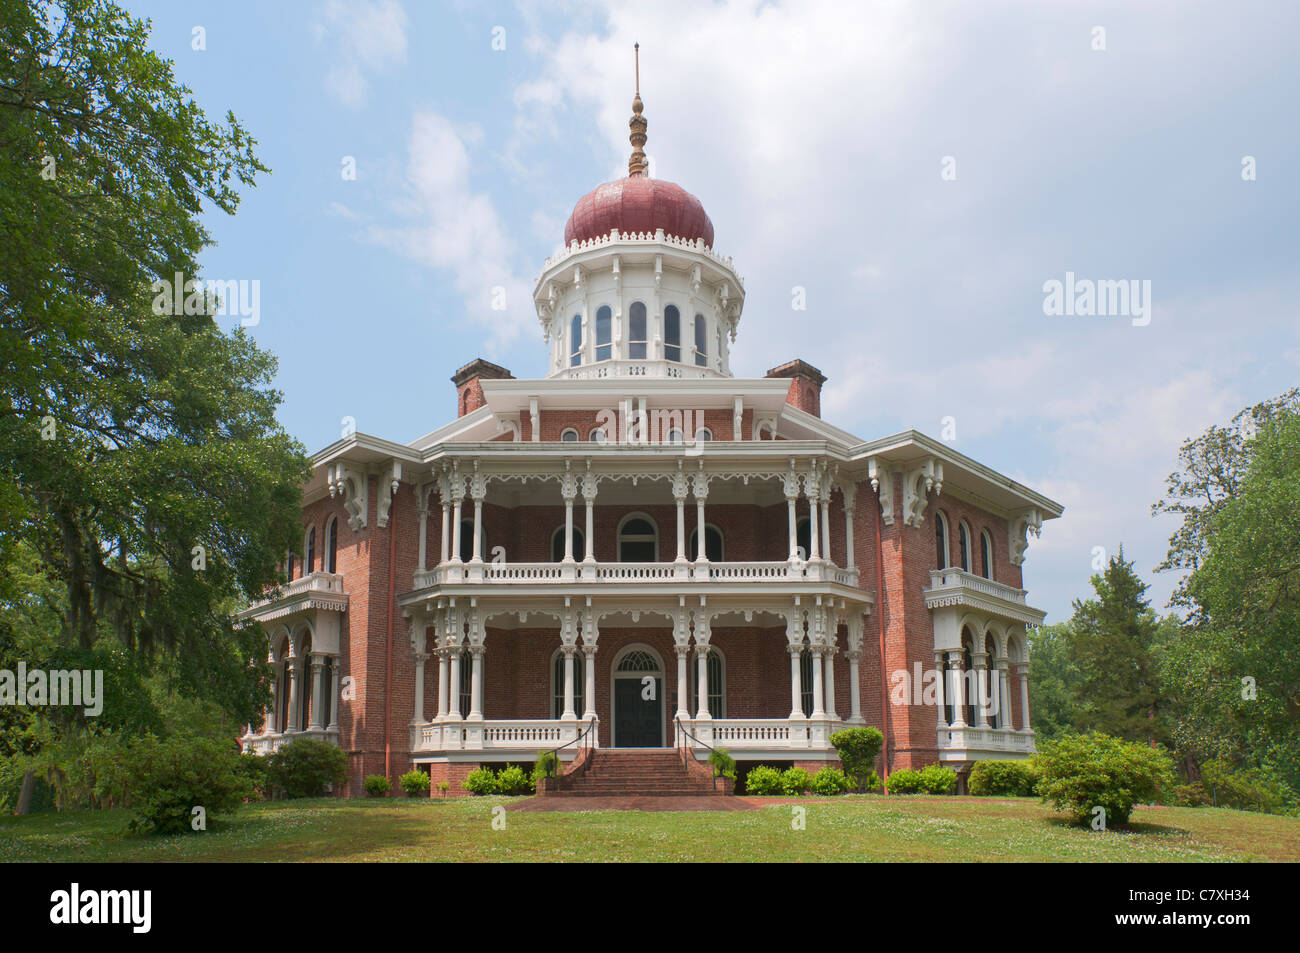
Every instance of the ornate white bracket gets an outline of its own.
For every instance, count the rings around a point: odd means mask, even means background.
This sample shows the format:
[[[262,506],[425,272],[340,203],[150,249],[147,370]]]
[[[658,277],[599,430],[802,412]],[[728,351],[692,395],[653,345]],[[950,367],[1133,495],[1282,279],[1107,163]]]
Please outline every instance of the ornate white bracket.
[[[394,461],[392,465],[391,477],[386,473],[380,475],[381,484],[379,488],[377,499],[377,526],[382,528],[387,525],[393,500],[401,481],[401,461]]]
[[[1011,564],[1018,566],[1023,564],[1028,543],[1028,534],[1032,532],[1036,538],[1040,536],[1042,523],[1042,515],[1037,509],[1031,508],[1009,519],[1009,557]]]
[[[884,525],[892,525],[894,521],[894,482],[892,473],[887,468],[885,462],[873,457],[868,460],[868,474],[873,490],[877,492]]]
[[[735,396],[733,406],[733,439],[738,440],[742,439],[741,429],[743,416],[743,397]]]
[[[367,522],[367,511],[366,498],[367,481],[365,473],[357,473],[345,464],[339,463],[330,466],[327,470],[327,482],[330,497],[341,496],[348,518],[348,526],[355,531],[364,528]]]
[[[943,470],[942,463],[932,457],[926,459],[922,464],[906,473],[903,482],[903,520],[905,525],[920,528],[924,521],[924,513],[928,500],[928,493],[933,492],[936,496],[941,494],[943,478]]]

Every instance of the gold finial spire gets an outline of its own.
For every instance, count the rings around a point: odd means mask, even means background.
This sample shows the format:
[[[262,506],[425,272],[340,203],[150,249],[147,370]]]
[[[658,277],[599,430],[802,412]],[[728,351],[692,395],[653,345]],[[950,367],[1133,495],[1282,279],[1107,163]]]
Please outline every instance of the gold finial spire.
[[[648,123],[642,114],[643,106],[639,93],[639,42],[634,44],[635,70],[635,94],[632,106],[633,115],[629,122],[631,133],[629,139],[633,149],[629,162],[629,176],[645,176],[648,170],[648,163],[644,150],[644,146],[647,140],[646,131]]]

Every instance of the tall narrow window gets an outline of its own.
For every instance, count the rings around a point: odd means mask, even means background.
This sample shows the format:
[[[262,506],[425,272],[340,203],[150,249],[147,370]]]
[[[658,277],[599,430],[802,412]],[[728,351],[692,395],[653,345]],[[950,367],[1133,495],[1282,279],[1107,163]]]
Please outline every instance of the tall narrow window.
[[[935,512],[935,536],[937,568],[942,569],[948,568],[948,537],[946,520],[941,512]]]
[[[305,572],[308,574],[315,572],[315,530],[313,526],[308,532],[305,549]]]
[[[800,656],[801,684],[801,699],[803,711],[806,717],[811,717],[814,709],[813,672],[813,656],[810,650],[805,647]]]
[[[598,308],[596,318],[595,361],[605,361],[610,359],[612,355],[612,346],[611,342],[612,330],[612,311],[608,305]]]
[[[705,317],[701,314],[696,314],[694,320],[695,360],[696,366],[707,366],[708,361],[707,350],[707,331]]]
[[[665,359],[674,362],[681,362],[681,323],[679,310],[676,306],[670,305],[665,308],[664,315],[664,327]]]
[[[961,569],[970,573],[972,566],[970,539],[969,531],[965,523],[961,522],[959,525],[959,556],[961,563]]]
[[[647,330],[646,307],[644,303],[637,301],[630,306],[629,313],[628,358],[636,360],[644,360],[647,355]]]
[[[580,366],[582,359],[582,321],[580,315],[574,315],[571,320],[570,333],[570,366]]]
[[[296,559],[293,553],[289,553],[287,557],[287,579],[292,581],[295,575]]]
[[[461,521],[460,549],[459,553],[461,561],[467,563],[472,560],[474,553],[474,520],[466,519]],[[480,540],[480,548],[485,549],[485,540]]]
[[[472,698],[472,670],[473,658],[471,653],[467,648],[461,651],[460,661],[461,677],[459,707],[462,718],[468,718],[471,710]]]
[[[991,538],[986,530],[981,532],[982,575],[988,579],[993,579],[993,560]]]
[[[337,572],[337,532],[338,522],[337,518],[333,518],[327,523],[325,557],[325,572],[333,574]]]

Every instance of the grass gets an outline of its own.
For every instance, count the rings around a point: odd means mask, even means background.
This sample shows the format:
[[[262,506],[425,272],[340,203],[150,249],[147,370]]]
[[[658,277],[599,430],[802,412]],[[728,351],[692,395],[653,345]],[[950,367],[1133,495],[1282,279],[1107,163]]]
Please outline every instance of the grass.
[[[793,799],[742,812],[664,812],[505,813],[506,829],[492,829],[492,809],[513,798],[312,800],[251,804],[226,823],[211,821],[207,832],[167,837],[130,836],[126,831],[128,811],[85,811],[0,818],[0,861],[186,861],[209,862],[315,861],[378,862],[483,861],[1119,861],[1300,861],[1300,819],[1209,808],[1139,807],[1129,830],[1100,833],[1069,827],[1064,817],[1028,798],[852,797],[829,799]],[[806,807],[806,830],[792,830],[792,807]]]

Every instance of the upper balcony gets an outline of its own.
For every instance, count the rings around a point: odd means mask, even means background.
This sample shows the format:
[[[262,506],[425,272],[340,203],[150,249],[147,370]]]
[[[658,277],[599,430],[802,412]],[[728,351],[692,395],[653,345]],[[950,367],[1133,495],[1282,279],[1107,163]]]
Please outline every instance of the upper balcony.
[[[952,607],[966,607],[1007,620],[1032,625],[1042,624],[1046,612],[1027,606],[1026,591],[956,568],[930,570],[931,585],[923,591],[926,607],[931,610]]]
[[[715,583],[760,584],[778,582],[829,582],[837,585],[858,587],[860,571],[856,568],[843,569],[827,562],[796,561],[716,562],[586,562],[534,563],[528,562],[450,563],[415,574],[414,584],[417,589],[446,585],[473,584],[520,585],[551,585],[565,583],[624,584],[629,583],[646,584]]]
[[[260,622],[268,622],[304,611],[318,609],[342,613],[348,607],[348,596],[343,589],[343,579],[342,575],[323,572],[313,572],[288,582],[269,592],[265,598],[258,600],[237,615],[238,621],[253,620]]]

